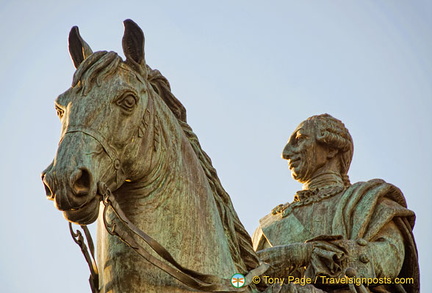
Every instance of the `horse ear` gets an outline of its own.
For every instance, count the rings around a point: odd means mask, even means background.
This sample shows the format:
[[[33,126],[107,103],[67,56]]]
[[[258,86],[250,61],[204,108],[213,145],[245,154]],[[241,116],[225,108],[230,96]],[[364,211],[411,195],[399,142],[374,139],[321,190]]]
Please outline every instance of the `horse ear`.
[[[76,68],[90,55],[93,53],[89,45],[84,41],[80,35],[79,30],[77,26],[73,26],[69,34],[69,51],[75,67]]]
[[[133,64],[136,63],[143,67],[145,70],[145,62],[144,43],[145,41],[143,32],[139,26],[133,21],[129,19],[124,21],[124,25],[125,29],[124,34],[122,41],[123,50],[126,57],[126,61]]]

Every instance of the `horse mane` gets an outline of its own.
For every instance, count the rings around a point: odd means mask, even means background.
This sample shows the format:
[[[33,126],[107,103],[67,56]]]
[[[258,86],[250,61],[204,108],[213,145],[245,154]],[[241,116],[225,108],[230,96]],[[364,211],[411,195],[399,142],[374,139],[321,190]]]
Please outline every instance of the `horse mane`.
[[[148,65],[146,69],[148,74],[147,79],[154,90],[162,99],[175,116],[189,141],[205,173],[212,191],[224,229],[228,242],[231,255],[238,271],[245,273],[255,268],[259,265],[259,260],[252,246],[251,239],[249,235],[240,221],[228,194],[222,186],[219,178],[210,158],[201,147],[198,139],[186,121],[186,109],[181,103],[172,93],[168,80],[157,70],[152,70]],[[115,52],[99,51],[91,55],[82,62],[76,71],[73,78],[72,87],[77,87],[82,91],[83,97],[87,94],[95,83],[100,86],[103,79],[107,76],[113,73],[122,62],[122,58]],[[135,71],[137,75],[141,79],[145,79],[141,74]]]
[[[148,79],[153,88],[163,100],[173,113],[177,119],[198,158],[201,165],[205,173],[213,193],[222,222],[224,227],[224,231],[229,243],[230,252],[239,272],[246,272],[256,268],[259,264],[259,260],[252,246],[251,239],[240,220],[232,204],[230,197],[223,187],[210,158],[202,148],[196,135],[186,121],[186,110],[179,100],[172,94],[168,80],[157,70],[153,70],[148,67],[149,74]]]

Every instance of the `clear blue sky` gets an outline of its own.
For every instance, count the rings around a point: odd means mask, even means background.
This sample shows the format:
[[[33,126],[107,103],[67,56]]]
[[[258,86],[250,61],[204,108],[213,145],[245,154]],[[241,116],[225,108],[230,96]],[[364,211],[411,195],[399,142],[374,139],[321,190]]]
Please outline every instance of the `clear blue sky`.
[[[400,187],[406,196],[409,207],[417,213],[415,232],[420,257],[423,292],[432,292],[432,286],[426,277],[432,275],[432,198],[430,185],[432,181],[432,1],[357,0],[211,1],[61,1],[8,1],[0,0],[0,69],[1,99],[0,116],[1,160],[0,179],[2,205],[0,216],[0,282],[2,292],[90,292],[87,281],[88,271],[79,250],[70,238],[66,222],[61,215],[45,197],[39,174],[53,159],[57,145],[60,127],[52,101],[70,86],[74,69],[67,50],[67,36],[72,25],[78,25],[83,36],[94,50],[112,50],[121,53],[122,21],[130,17],[140,25],[146,35],[146,57],[149,65],[160,70],[170,81],[174,92],[188,110],[188,120],[217,169],[222,182],[230,194],[240,217],[249,232],[253,233],[259,219],[280,203],[289,202],[300,185],[291,178],[285,162],[279,157],[283,147],[294,128],[308,116],[327,112],[342,120],[351,132],[355,143],[355,152],[350,174],[352,182],[381,178]]]

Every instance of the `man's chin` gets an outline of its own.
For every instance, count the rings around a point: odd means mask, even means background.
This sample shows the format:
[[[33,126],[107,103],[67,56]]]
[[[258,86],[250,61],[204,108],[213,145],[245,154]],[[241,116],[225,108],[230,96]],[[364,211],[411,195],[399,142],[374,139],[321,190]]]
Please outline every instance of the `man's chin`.
[[[291,168],[291,176],[294,180],[298,181],[301,180],[302,176],[297,172],[296,171],[294,168]]]
[[[300,174],[293,171],[291,173],[292,178],[297,181],[303,184],[304,183],[308,181],[309,180],[304,177],[307,177],[303,174]]]
[[[87,225],[91,224],[97,220],[99,213],[99,199],[97,198],[92,199],[92,200],[82,207],[76,210],[69,210],[63,211],[63,215],[66,220],[73,223],[80,225]]]

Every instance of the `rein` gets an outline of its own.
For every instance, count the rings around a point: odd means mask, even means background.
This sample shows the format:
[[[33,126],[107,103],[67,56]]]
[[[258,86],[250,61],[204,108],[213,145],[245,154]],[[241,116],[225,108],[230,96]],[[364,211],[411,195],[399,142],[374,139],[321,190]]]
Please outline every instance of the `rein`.
[[[102,197],[104,208],[102,216],[105,227],[109,234],[119,237],[125,244],[138,253],[141,257],[178,280],[191,289],[208,292],[244,292],[252,282],[252,278],[262,274],[268,269],[269,265],[264,263],[247,273],[245,280],[245,285],[241,288],[236,288],[232,286],[229,279],[224,279],[214,275],[204,274],[186,268],[179,264],[167,250],[163,246],[140,229],[130,221],[122,210],[111,191],[105,183],[98,182],[98,192]],[[74,233],[69,223],[71,233],[74,240],[80,247],[85,259],[89,266],[91,272],[89,281],[93,293],[99,293],[99,275],[94,256],[94,245],[89,231],[86,226],[81,226],[86,237],[89,249],[85,244],[82,234],[78,231]],[[114,223],[109,223],[107,219],[107,212],[109,208],[113,210],[117,218],[129,231],[122,230]],[[167,262],[164,262],[152,255],[141,245],[135,240],[132,234],[136,235],[139,239],[147,243],[155,253]]]
[[[94,247],[91,235],[86,225],[80,226],[83,230],[89,247],[85,244],[84,238],[82,235],[81,231],[78,230],[74,232],[72,227],[72,223],[69,222],[69,229],[75,243],[80,247],[86,261],[88,265],[90,270],[90,274],[89,281],[92,293],[99,293],[99,275],[97,266],[94,255]]]

